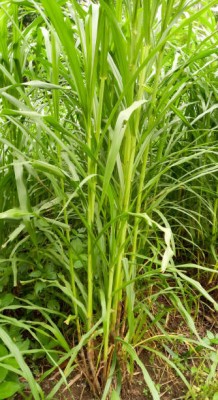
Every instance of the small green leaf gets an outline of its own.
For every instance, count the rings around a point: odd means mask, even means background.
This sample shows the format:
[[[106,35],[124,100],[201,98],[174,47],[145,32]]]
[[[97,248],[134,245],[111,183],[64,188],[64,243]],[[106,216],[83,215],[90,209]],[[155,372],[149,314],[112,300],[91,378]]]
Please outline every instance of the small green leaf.
[[[213,344],[217,345],[218,343],[218,338],[213,338],[215,339],[210,339],[210,343]]]
[[[35,283],[34,290],[36,295],[37,295],[41,292],[46,288],[46,283],[44,282],[39,282],[39,281]]]
[[[83,252],[84,246],[83,242],[78,238],[77,238],[73,240],[72,243],[72,247],[74,251],[77,255],[81,254]]]
[[[4,381],[5,377],[7,376],[8,370],[6,368],[0,367],[0,382]]]
[[[47,306],[49,309],[56,310],[60,310],[60,305],[58,301],[54,300],[50,300],[47,304]]]
[[[28,339],[24,340],[21,340],[15,341],[17,346],[18,347],[20,351],[25,351],[29,349],[30,345],[30,340]],[[15,359],[11,359],[14,364],[14,361],[13,360]]]
[[[41,277],[41,271],[37,270],[32,272],[29,274],[29,277],[33,278],[37,278]]]
[[[218,392],[216,392],[213,397],[213,400],[218,400]]]
[[[4,362],[6,365],[6,369],[8,364],[10,366],[12,366],[14,368],[19,369],[19,365],[15,358],[9,358]]]
[[[215,352],[212,352],[209,358],[210,358],[210,360],[216,363],[218,363],[218,354],[215,350]]]
[[[6,399],[14,395],[20,388],[21,387],[19,383],[11,381],[9,382],[2,382],[0,385],[0,400],[2,399]]]
[[[212,332],[208,331],[207,332],[207,337],[210,339],[214,339],[214,334]]]
[[[0,344],[0,357],[3,357],[7,355],[8,354],[8,350],[7,349],[4,345]]]
[[[14,299],[14,296],[10,293],[7,294],[3,296],[2,297],[0,300],[0,307],[6,307],[13,303]]]

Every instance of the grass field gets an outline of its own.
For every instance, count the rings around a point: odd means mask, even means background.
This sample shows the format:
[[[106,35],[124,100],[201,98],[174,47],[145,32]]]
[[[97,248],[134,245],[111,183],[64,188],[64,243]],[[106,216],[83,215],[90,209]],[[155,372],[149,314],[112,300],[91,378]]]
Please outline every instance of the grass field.
[[[102,0],[90,2],[71,0],[1,0],[0,5],[0,236],[0,399],[63,399],[62,389],[68,385],[68,398],[126,400],[135,396],[126,382],[132,382],[133,386],[142,381],[142,390],[136,399],[200,399],[218,400],[217,376],[218,246],[218,61],[218,39],[216,1],[202,0]],[[88,394],[70,392],[79,377],[88,384]],[[178,385],[178,396],[168,389],[175,380]]]

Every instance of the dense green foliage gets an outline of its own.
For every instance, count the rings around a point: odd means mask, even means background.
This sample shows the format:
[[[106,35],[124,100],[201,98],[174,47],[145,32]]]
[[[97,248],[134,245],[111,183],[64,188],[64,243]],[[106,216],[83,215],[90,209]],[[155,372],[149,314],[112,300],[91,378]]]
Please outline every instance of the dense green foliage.
[[[51,367],[40,380],[59,367],[62,378],[47,398],[52,400],[59,387],[79,364],[95,395],[105,400],[112,389],[119,397],[123,377],[132,373],[134,362],[140,366],[153,399],[159,399],[157,388],[138,356],[138,349],[143,348],[161,357],[182,379],[190,396],[194,396],[185,375],[165,353],[176,340],[213,351],[211,343],[200,338],[195,325],[195,320],[202,300],[210,308],[217,307],[213,294],[217,284],[218,208],[218,111],[217,60],[218,36],[213,8],[217,1],[153,0],[110,0],[81,5],[74,0],[33,0],[21,1],[2,0],[0,4],[0,155],[1,159],[0,190],[0,286],[1,294],[0,333],[3,349],[7,347],[18,364],[10,366],[8,353],[0,355],[0,368],[6,364],[10,372],[25,377],[34,399],[45,398],[25,358],[47,357]],[[169,315],[173,311],[180,313],[190,332],[189,338],[166,330]],[[167,301],[168,306],[162,307],[160,296]],[[211,357],[213,369],[218,360]],[[63,373],[60,367],[64,361],[66,366]]]

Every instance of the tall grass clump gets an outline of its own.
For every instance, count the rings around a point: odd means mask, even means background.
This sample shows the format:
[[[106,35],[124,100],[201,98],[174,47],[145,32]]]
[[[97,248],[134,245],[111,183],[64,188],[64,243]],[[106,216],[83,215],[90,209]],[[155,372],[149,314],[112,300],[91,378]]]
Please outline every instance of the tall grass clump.
[[[12,1],[6,0],[0,2],[0,111],[1,196],[0,200],[1,288],[5,300],[1,305],[2,342],[7,346],[13,324],[35,342],[33,350],[31,346],[21,354],[46,355],[52,366],[48,373],[58,367],[62,377],[47,398],[52,399],[58,389],[78,364],[95,396],[104,399],[120,395],[123,381],[133,373],[134,362],[140,366],[153,399],[159,399],[157,387],[139,357],[139,350],[143,348],[155,353],[173,368],[190,390],[190,386],[185,376],[154,343],[170,343],[177,340],[208,347],[199,336],[194,321],[201,296],[211,308],[217,306],[212,294],[217,282],[218,147],[217,142],[217,52],[218,36],[215,17],[212,8],[216,1],[155,0],[127,0],[88,2],[46,0]],[[190,331],[190,339],[168,334],[164,321],[169,315],[158,307],[160,295],[167,299],[171,308],[180,313]],[[21,374],[27,379],[35,399],[43,397],[39,387],[35,387],[29,369],[25,369],[21,356]]]

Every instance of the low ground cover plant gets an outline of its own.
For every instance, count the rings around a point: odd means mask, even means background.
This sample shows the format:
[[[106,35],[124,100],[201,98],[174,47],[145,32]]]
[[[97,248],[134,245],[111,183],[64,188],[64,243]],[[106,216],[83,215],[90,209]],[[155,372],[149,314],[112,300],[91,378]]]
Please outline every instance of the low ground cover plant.
[[[0,309],[0,334],[2,350],[0,365],[3,376],[6,364],[10,375],[21,378],[14,381],[14,389],[25,396],[24,386],[28,386],[33,399],[54,399],[62,384],[66,385],[71,374],[80,369],[95,398],[120,399],[125,381],[132,378],[136,366],[141,369],[149,395],[155,400],[161,399],[160,389],[140,356],[143,351],[157,357],[169,367],[184,384],[187,398],[196,398],[196,388],[192,388],[181,362],[177,345],[186,344],[189,355],[202,351],[210,355],[207,385],[215,381],[217,364],[216,350],[217,338],[212,329],[204,341],[195,324],[200,315],[217,312],[217,266],[218,161],[217,50],[218,39],[215,1],[155,0],[128,0],[85,2],[58,0],[5,0],[0,2],[0,125],[1,188],[0,207]],[[59,370],[60,378],[48,394],[43,393],[43,381]],[[170,330],[170,319],[177,314],[185,327],[184,331]],[[47,370],[35,380],[35,367],[39,359],[47,360]],[[218,396],[214,384],[209,396]],[[6,362],[11,358],[18,364]]]

